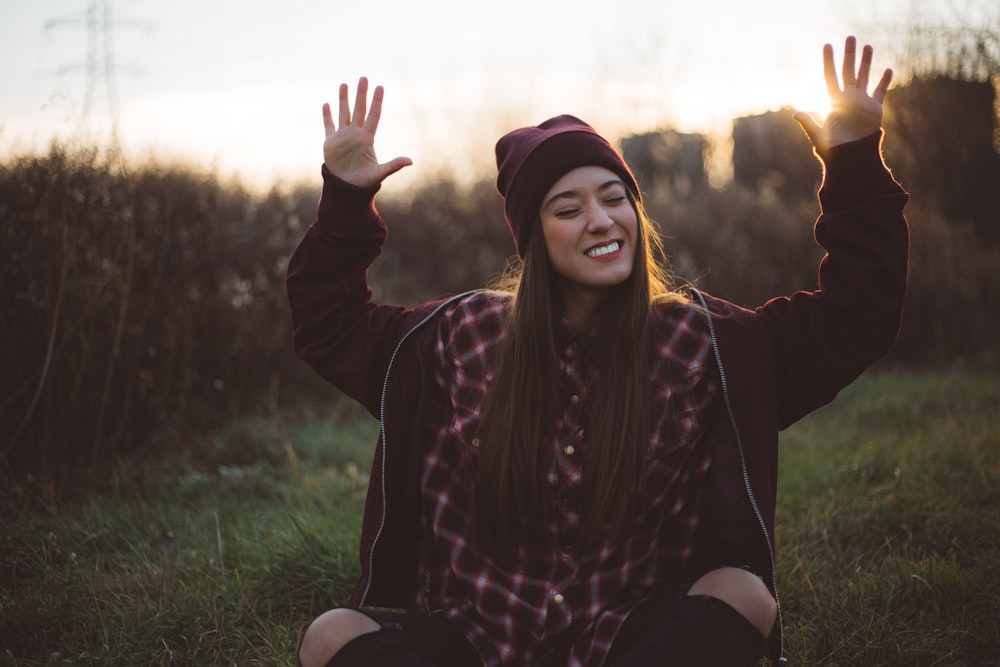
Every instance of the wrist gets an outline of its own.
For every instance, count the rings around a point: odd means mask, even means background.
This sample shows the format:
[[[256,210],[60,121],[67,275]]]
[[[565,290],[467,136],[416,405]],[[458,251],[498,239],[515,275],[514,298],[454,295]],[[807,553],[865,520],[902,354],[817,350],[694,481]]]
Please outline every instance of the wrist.
[[[901,191],[884,162],[881,150],[883,132],[879,130],[863,138],[816,151],[824,165],[824,176],[823,185],[820,191],[820,198],[825,211],[850,205],[865,197]]]
[[[380,188],[380,184],[369,186],[361,186],[353,184],[330,172],[325,164],[320,168],[323,181],[322,193],[319,204],[318,218],[322,225],[324,221],[339,221],[338,225],[349,224],[343,221],[362,220],[367,219],[373,215],[377,216],[374,206],[374,199]]]

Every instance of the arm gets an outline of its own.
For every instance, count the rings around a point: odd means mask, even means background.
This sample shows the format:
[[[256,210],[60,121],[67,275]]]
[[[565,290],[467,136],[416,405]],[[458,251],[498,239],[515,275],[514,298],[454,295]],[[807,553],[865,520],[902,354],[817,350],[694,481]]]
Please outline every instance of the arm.
[[[323,188],[317,216],[289,261],[286,283],[293,322],[296,353],[319,374],[377,415],[384,370],[395,344],[414,320],[414,311],[397,306],[381,306],[371,303],[371,290],[367,282],[367,269],[380,253],[388,232],[374,205],[374,198],[383,179],[410,163],[409,158],[398,158],[382,165],[378,162],[373,147],[383,96],[381,86],[375,89],[370,113],[366,113],[367,81],[360,79],[353,114],[349,110],[347,85],[340,85],[339,127],[335,127],[329,105],[324,105],[323,114],[326,137],[324,145]]]
[[[860,66],[855,77],[855,40],[847,38],[843,69],[844,89],[839,88],[831,46],[824,47],[824,72],[833,107],[823,127],[804,114],[796,115],[824,165],[824,182],[820,192],[822,213],[815,227],[816,240],[827,252],[819,267],[819,290],[771,300],[759,310],[771,330],[779,404],[779,423],[782,428],[829,400],[888,350],[897,337],[906,287],[908,228],[902,212],[908,197],[884,165],[880,152],[882,105],[892,74],[887,69],[870,97],[867,92],[872,50],[867,45],[863,50]]]

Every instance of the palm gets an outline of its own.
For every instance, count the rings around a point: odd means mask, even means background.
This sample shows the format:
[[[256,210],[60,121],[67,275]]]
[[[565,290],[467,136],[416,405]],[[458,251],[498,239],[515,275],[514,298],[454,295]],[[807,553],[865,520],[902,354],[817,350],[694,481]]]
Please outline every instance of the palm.
[[[832,101],[831,110],[825,120],[823,127],[826,143],[833,146],[849,142],[870,135],[881,127],[883,112],[882,104],[867,95],[865,91],[854,88],[844,91]]]
[[[323,146],[325,162],[329,171],[346,181],[363,186],[372,185],[378,182],[379,164],[374,149],[374,135],[363,128],[348,126],[339,129],[327,135]]]

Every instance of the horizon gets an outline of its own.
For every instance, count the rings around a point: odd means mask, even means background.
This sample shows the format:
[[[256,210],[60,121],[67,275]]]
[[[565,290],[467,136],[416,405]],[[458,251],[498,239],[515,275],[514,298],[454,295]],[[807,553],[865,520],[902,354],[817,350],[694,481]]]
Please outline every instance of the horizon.
[[[566,112],[582,117],[616,145],[625,136],[666,129],[703,134],[716,145],[716,162],[724,155],[734,119],[791,107],[823,115],[827,109],[821,57],[822,43],[832,43],[839,57],[847,33],[875,46],[874,70],[894,67],[897,86],[906,63],[897,61],[883,35],[906,21],[954,21],[922,12],[915,0],[851,0],[834,8],[785,0],[769,0],[750,7],[717,2],[668,8],[651,0],[633,0],[613,10],[592,0],[553,0],[542,9],[529,0],[515,0],[501,8],[468,6],[455,0],[431,0],[418,8],[401,0],[388,0],[371,20],[372,11],[353,5],[339,7],[296,0],[283,6],[225,0],[209,7],[182,0],[167,6],[147,0],[136,0],[118,12],[110,0],[51,0],[11,8],[0,32],[0,83],[7,92],[0,101],[0,156],[41,150],[54,140],[98,146],[109,145],[113,126],[129,161],[155,157],[164,162],[190,164],[263,190],[273,184],[318,180],[323,133],[320,109],[324,101],[336,103],[337,85],[346,81],[353,91],[359,75],[386,88],[386,99],[375,147],[381,161],[405,154],[415,163],[385,182],[389,190],[403,189],[444,172],[462,181],[492,175],[494,141],[508,130]],[[785,25],[791,17],[802,21],[796,29],[758,35],[753,26]],[[518,20],[530,12],[533,23]]]

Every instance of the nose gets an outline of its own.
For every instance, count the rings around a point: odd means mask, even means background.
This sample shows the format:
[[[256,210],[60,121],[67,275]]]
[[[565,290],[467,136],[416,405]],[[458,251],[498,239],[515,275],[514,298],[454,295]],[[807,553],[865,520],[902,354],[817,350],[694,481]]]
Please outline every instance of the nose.
[[[593,234],[599,234],[606,233],[614,224],[614,222],[608,213],[600,207],[595,207],[591,212],[588,222],[587,231]]]

